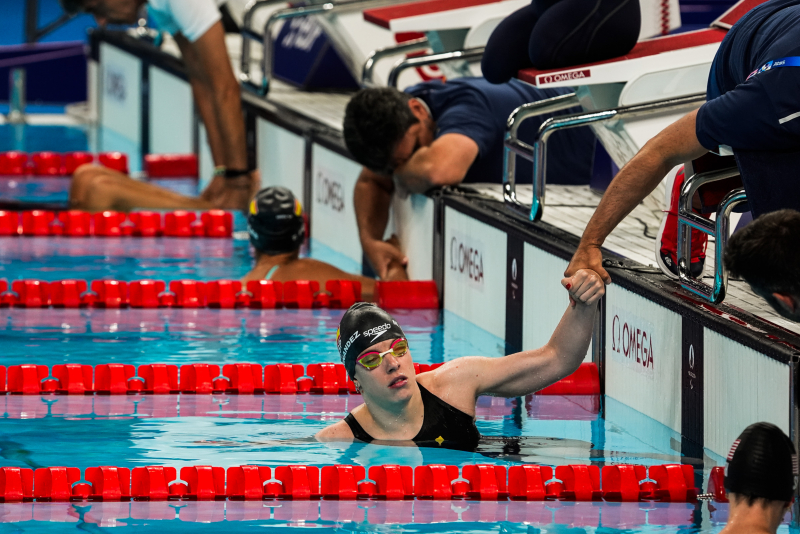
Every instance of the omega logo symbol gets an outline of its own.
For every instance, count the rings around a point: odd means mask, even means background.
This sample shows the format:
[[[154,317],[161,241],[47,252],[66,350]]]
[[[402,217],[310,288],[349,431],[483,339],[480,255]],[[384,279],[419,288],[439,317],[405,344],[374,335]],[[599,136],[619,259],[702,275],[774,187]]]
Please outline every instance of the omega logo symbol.
[[[689,354],[689,364],[691,369],[694,369],[695,359],[694,350],[693,345],[690,345]]]
[[[512,280],[516,281],[517,277],[517,264],[516,259],[515,257],[512,261],[511,272],[512,276]]]

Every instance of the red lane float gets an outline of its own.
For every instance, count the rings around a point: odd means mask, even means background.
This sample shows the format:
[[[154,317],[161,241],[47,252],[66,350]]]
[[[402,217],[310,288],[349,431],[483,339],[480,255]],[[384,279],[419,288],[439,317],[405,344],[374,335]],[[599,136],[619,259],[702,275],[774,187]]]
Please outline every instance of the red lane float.
[[[0,236],[19,236],[116,237],[128,236],[141,237],[178,237],[231,238],[233,231],[233,213],[220,210],[212,210],[202,213],[198,222],[196,213],[181,210],[165,213],[163,220],[160,212],[144,211],[132,212],[128,214],[112,211],[94,213],[78,210],[67,210],[58,212],[43,210],[18,211],[0,211]]]
[[[386,308],[430,309],[439,307],[439,295],[435,281],[403,281],[395,282],[377,281],[375,286],[376,300],[379,307]]]
[[[53,366],[51,376],[48,366],[28,364],[8,366],[6,388],[6,368],[0,365],[0,393],[25,394],[33,395],[47,393],[74,395],[92,394],[115,395],[134,393],[167,394],[180,392],[194,394],[224,393],[244,395],[251,394],[296,394],[307,393],[327,395],[356,394],[355,385],[349,378],[342,363],[323,363],[309,364],[305,369],[302,365],[285,363],[262,366],[256,363],[238,363],[226,364],[221,368],[216,364],[198,363],[179,366],[172,364],[141,364],[137,370],[130,364],[110,363],[93,366],[77,364],[61,364]],[[657,490],[676,491],[676,475],[670,472],[662,476],[663,484],[658,479],[639,489],[646,494]],[[609,477],[609,483],[618,487],[641,473],[613,473],[604,471],[603,478]],[[415,364],[415,372],[419,374],[438,368],[441,364]],[[575,476],[579,482],[582,474],[567,474],[568,480]],[[613,482],[624,478],[625,482]],[[567,486],[566,491],[575,491]],[[616,500],[629,500],[621,497]],[[565,395],[571,394],[565,389]]]
[[[28,174],[28,154],[18,151],[0,152],[0,175],[7,176],[23,176]]]
[[[0,468],[0,502],[97,500],[105,501],[189,499],[196,500],[328,499],[332,500],[377,499],[389,500],[424,499],[442,500],[463,499],[490,501],[518,500],[539,501],[555,499],[585,501],[618,501],[613,495],[621,489],[610,479],[601,491],[595,487],[600,481],[593,478],[597,466],[576,465],[558,466],[554,471],[572,479],[550,480],[554,472],[551,466],[530,465],[504,466],[479,464],[460,467],[452,465],[425,465],[414,468],[395,465],[371,466],[367,474],[363,466],[339,465],[319,467],[302,465],[280,466],[273,469],[266,466],[246,465],[224,468],[211,466],[190,466],[181,468],[179,478],[174,467],[152,466],[129,468],[112,466],[88,467],[82,480],[80,469],[68,467],[48,467],[34,470],[10,467]],[[673,465],[640,466],[620,465],[620,473],[628,472],[655,478],[659,472],[693,473],[691,466]],[[665,498],[654,495],[631,497],[630,501],[695,502],[697,490],[692,486],[684,489],[683,499]],[[563,484],[564,491],[549,490],[546,486]],[[592,482],[578,480],[584,475],[590,476]]]
[[[57,177],[69,176],[74,173],[77,168],[84,164],[93,163],[95,158],[93,154],[80,151],[64,153],[45,151],[28,154],[23,152],[10,151],[8,152],[0,152],[0,176],[16,176]],[[128,174],[128,159],[126,155],[117,152],[98,153],[98,161],[101,165]]]
[[[198,177],[198,160],[196,154],[149,154],[144,156],[144,170],[149,178],[181,178],[190,177],[194,178]]]
[[[120,152],[106,152],[98,154],[98,160],[99,164],[108,168],[125,174],[129,174],[128,159],[127,155]]]
[[[136,308],[174,307],[179,308],[230,308],[247,307],[255,309],[288,308],[300,309],[321,308],[346,308],[361,298],[361,285],[359,281],[343,280],[328,280],[325,291],[320,291],[318,281],[291,281],[283,284],[266,280],[248,281],[245,287],[237,280],[219,280],[204,282],[193,280],[175,280],[170,282],[167,290],[167,282],[156,280],[141,280],[129,282],[110,280],[95,280],[88,283],[81,280],[62,280],[49,283],[37,280],[18,280],[12,282],[12,294],[8,293],[5,280],[0,279],[0,306],[35,307],[55,307],[74,308],[88,306],[103,308],[121,308],[129,306]],[[576,386],[586,387],[583,394],[599,394],[599,376],[595,367],[582,367],[567,379]],[[418,303],[413,297],[413,288],[420,282],[397,282],[411,287],[406,307],[398,296],[394,301],[395,307],[415,308]],[[540,394],[563,394],[551,387],[541,391]]]

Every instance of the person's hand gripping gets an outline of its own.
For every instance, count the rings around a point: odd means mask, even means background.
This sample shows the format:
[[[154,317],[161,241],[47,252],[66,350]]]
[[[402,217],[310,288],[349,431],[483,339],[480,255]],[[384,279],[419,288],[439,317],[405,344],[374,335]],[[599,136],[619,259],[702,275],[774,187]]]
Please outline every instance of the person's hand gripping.
[[[586,269],[579,269],[573,276],[562,279],[561,283],[567,290],[569,294],[570,306],[574,308],[578,305],[589,306],[596,304],[605,294],[605,284],[600,276],[592,270]]]

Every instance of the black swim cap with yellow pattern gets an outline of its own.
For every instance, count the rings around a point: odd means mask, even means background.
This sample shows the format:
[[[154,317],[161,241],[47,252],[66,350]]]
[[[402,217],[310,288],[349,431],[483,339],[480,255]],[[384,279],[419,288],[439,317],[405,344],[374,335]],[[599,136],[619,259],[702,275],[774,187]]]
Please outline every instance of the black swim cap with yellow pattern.
[[[300,203],[288,188],[273,186],[262,189],[250,203],[248,217],[248,231],[251,244],[259,251],[266,254],[279,254],[296,251],[301,245],[305,236],[305,231],[302,208]]]

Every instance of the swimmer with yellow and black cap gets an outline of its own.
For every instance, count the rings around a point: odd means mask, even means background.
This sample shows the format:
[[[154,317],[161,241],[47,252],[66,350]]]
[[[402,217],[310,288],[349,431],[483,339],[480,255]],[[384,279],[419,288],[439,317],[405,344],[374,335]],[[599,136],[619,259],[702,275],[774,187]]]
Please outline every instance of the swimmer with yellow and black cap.
[[[468,448],[477,444],[480,434],[475,424],[476,403],[479,396],[488,395],[513,398],[533,393],[573,373],[584,359],[591,339],[597,303],[605,291],[603,282],[594,271],[582,270],[561,281],[572,300],[549,342],[543,347],[498,358],[478,357],[457,358],[432,371],[415,375],[411,347],[402,328],[389,313],[370,303],[356,303],[342,317],[337,335],[337,349],[348,373],[365,401],[344,419],[320,431],[315,437],[324,441],[400,442],[407,441],[439,447],[446,442],[455,448]]]
[[[251,271],[242,278],[243,282],[263,279],[283,282],[297,280],[315,280],[324,288],[327,280],[351,280],[361,282],[363,300],[373,301],[375,279],[348,273],[329,264],[309,258],[299,258],[300,248],[305,238],[305,226],[302,207],[291,191],[284,187],[273,186],[262,189],[250,203],[248,214],[248,232],[251,244],[255,251],[255,264]]]
[[[730,503],[728,524],[719,534],[734,534],[775,533],[787,512],[794,495],[796,477],[798,473],[797,454],[792,441],[781,429],[771,423],[754,423],[746,428],[733,444],[727,459],[725,482],[725,487]]]

